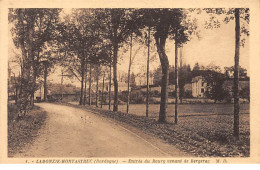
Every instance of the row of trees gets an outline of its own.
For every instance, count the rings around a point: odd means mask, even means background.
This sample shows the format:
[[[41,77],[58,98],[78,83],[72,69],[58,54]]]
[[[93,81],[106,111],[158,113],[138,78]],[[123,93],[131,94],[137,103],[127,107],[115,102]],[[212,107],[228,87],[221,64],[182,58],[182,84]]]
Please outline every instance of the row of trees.
[[[55,32],[59,18],[60,9],[10,9],[9,14],[9,22],[12,22],[13,27],[11,31],[13,35],[13,39],[15,46],[21,50],[21,55],[18,55],[18,60],[21,67],[19,96],[17,100],[20,110],[19,116],[26,113],[28,105],[33,105],[34,100],[34,93],[37,88],[36,80],[41,74],[44,70],[45,79],[47,77],[47,73],[51,63],[55,60],[54,55],[50,53],[50,51],[48,47],[51,42],[56,41],[52,38],[55,37]],[[46,99],[47,92],[44,98]],[[46,86],[46,79],[45,84]]]
[[[196,20],[189,19],[189,13],[194,12],[200,13],[202,9],[182,9],[178,8],[170,9],[166,8],[162,9],[108,9],[73,9],[71,13],[62,18],[59,15],[62,9],[10,9],[9,21],[13,24],[12,32],[14,37],[13,39],[16,47],[21,49],[22,53],[21,62],[21,88],[19,98],[21,102],[21,107],[26,106],[30,97],[33,106],[33,96],[36,89],[36,79],[41,74],[41,70],[44,70],[45,80],[47,79],[48,68],[56,61],[65,68],[65,71],[77,76],[81,83],[81,91],[80,104],[84,104],[84,93],[86,94],[87,73],[89,73],[89,82],[91,82],[92,72],[93,67],[98,72],[101,67],[109,67],[110,80],[111,78],[111,66],[113,69],[113,80],[114,88],[113,111],[118,111],[118,85],[117,66],[119,49],[128,44],[132,49],[132,40],[141,37],[146,40],[141,43],[148,46],[147,75],[147,87],[149,87],[149,50],[151,39],[154,40],[158,55],[160,60],[162,73],[161,86],[161,97],[159,117],[159,122],[166,122],[168,92],[167,91],[169,72],[169,61],[165,49],[167,40],[174,40],[175,56],[175,81],[176,89],[175,122],[177,124],[178,116],[179,85],[178,76],[178,62],[178,49],[191,39],[192,34],[196,34]],[[249,22],[249,13],[248,9],[203,9],[211,15],[226,15],[225,23],[235,18],[236,26],[235,76],[234,82],[235,86],[234,90],[235,106],[235,134],[237,137],[239,107],[237,85],[238,87],[238,76],[240,32],[248,34],[245,26],[240,29],[240,17]],[[208,28],[215,27],[219,27],[220,24],[213,16],[207,24]],[[132,55],[130,54],[129,74],[130,76]],[[149,96],[147,96],[147,116],[148,114],[148,106]],[[89,83],[89,90],[91,90],[91,83]],[[128,75],[128,83],[130,79]]]

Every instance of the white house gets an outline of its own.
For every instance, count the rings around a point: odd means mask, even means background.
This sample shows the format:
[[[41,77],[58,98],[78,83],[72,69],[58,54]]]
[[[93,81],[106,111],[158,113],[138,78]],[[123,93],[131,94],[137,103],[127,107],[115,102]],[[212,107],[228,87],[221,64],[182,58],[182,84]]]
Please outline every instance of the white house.
[[[205,79],[201,76],[197,76],[193,78],[191,83],[192,85],[192,96],[194,97],[201,98],[205,97],[205,93],[207,89],[207,83]]]

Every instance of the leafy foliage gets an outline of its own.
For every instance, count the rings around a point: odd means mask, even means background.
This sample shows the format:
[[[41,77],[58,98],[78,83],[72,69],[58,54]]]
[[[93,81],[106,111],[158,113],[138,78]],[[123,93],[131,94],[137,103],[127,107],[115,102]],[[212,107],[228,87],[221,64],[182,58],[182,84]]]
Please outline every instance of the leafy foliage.
[[[19,97],[17,101],[20,108],[20,112],[24,112],[25,113],[28,106],[30,104],[33,105],[33,96],[36,89],[37,89],[36,78],[39,77],[42,67],[41,62],[44,57],[44,47],[46,43],[52,41],[55,33],[56,23],[57,25],[60,9],[42,9],[28,8],[24,9],[20,8],[9,8],[9,21],[13,26],[11,30],[13,37],[13,41],[16,47],[22,50],[22,56],[20,60],[21,68],[21,85]],[[29,96],[32,98],[29,104],[29,101]]]

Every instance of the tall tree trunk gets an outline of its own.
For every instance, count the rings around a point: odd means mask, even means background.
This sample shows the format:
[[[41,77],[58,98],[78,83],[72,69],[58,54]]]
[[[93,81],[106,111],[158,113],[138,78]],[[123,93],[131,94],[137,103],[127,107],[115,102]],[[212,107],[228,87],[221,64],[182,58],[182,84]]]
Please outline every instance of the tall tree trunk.
[[[20,81],[19,85],[19,89],[18,102],[21,98],[22,92],[22,80],[23,76],[22,78],[23,74],[23,68],[21,65],[21,75],[19,71],[19,77]]]
[[[35,21],[31,21],[31,23],[30,22],[28,29],[29,27],[28,34],[29,32],[28,37],[28,53],[30,64],[30,66],[29,67],[32,72],[32,82],[28,88],[31,90],[29,90],[30,92],[30,105],[33,106],[34,104],[34,96],[36,80],[35,65],[34,55],[33,42],[33,38],[34,30],[33,25],[32,23]],[[28,80],[30,83],[31,77],[31,75],[28,75]]]
[[[129,61],[128,76],[128,84],[127,88],[128,86],[127,91],[127,113],[129,113],[129,109],[130,95],[130,75],[132,60],[132,35],[131,33],[130,48],[130,54]]]
[[[34,107],[34,95],[36,87],[36,70],[35,66],[33,66],[33,83],[31,93],[31,103],[30,101],[32,107],[33,105]],[[34,65],[34,61],[33,64]]]
[[[45,68],[44,73],[44,101],[47,102],[47,98],[48,88],[47,90],[48,86],[47,88],[47,82],[48,68],[47,63],[44,64],[44,70]]]
[[[98,107],[98,103],[99,93],[98,82],[99,84],[99,69],[100,68],[96,67],[96,107]]]
[[[110,65],[109,68],[110,66],[109,80],[109,110],[111,110],[111,83],[112,73],[111,66],[112,68],[111,63],[110,61]]]
[[[182,56],[183,57],[182,55],[183,47],[180,47],[180,70],[179,68],[180,74],[179,72],[180,78],[182,76],[183,77],[184,72],[182,67],[183,65],[183,61],[181,60],[183,60]],[[184,87],[185,83],[181,83],[183,84],[178,86],[180,86],[179,89],[179,94],[180,101],[181,105],[183,101]],[[182,81],[184,81],[183,79]]]
[[[101,108],[103,107],[103,103],[104,97],[103,99],[104,91],[104,84],[105,76],[105,72],[104,70],[103,79],[102,90],[101,103]]]
[[[37,72],[37,67],[35,63],[34,56],[32,60],[33,60],[32,64],[33,62],[33,84],[32,97],[32,101],[31,105],[34,106],[34,94],[37,88],[36,87]],[[38,53],[38,59],[39,57],[39,51]]]
[[[61,92],[61,101],[63,101],[63,79],[64,73],[63,75],[63,71],[62,69],[61,80],[61,88],[60,86],[61,90],[60,88]]]
[[[83,99],[84,93],[83,95],[84,91],[84,85],[85,71],[85,61],[83,57],[82,56],[81,63],[81,88],[80,99],[79,104],[82,105],[83,105]]]
[[[179,123],[178,122],[178,110],[179,94],[179,89],[178,74],[178,43],[176,39],[175,41],[175,83],[176,81],[175,88],[175,93],[176,91],[175,100],[175,124]]]
[[[42,82],[40,82],[40,102],[42,99]]]
[[[149,85],[149,68],[150,52],[150,26],[149,24],[148,31],[148,45],[147,43],[148,48],[147,63],[147,86],[146,101],[146,117],[150,116],[149,115],[149,88],[150,90]]]
[[[167,89],[168,87],[169,66],[169,63],[168,58],[165,52],[165,46],[166,38],[168,37],[159,37],[155,34],[154,36],[156,41],[157,50],[159,55],[160,60],[162,69],[162,73],[161,88],[161,101],[160,105],[159,120],[157,121],[164,123],[162,122],[166,122],[167,105],[168,93]]]
[[[238,92],[239,86],[239,62],[240,44],[240,19],[239,8],[236,8],[235,11],[235,55],[234,62],[235,60],[234,71],[234,130],[234,135],[238,140],[239,138],[239,108],[240,110],[239,101],[239,90]]]
[[[22,59],[21,69],[20,88],[19,98],[18,102],[18,106],[19,110],[18,117],[20,117],[23,115],[23,111],[25,113],[27,112],[26,107],[27,109],[28,97],[28,89],[27,91],[28,86],[28,82],[30,75],[29,59],[27,54],[28,54],[26,49],[25,46],[25,32],[28,31],[24,29],[23,32],[21,39],[21,43]],[[18,21],[20,25],[24,27],[24,16],[23,9],[19,9],[18,12]]]
[[[90,63],[89,74],[89,99],[88,104],[91,105],[91,84],[92,72],[92,68]]]
[[[87,65],[86,63],[86,67],[85,71],[86,69],[85,79],[84,92],[84,100],[83,104],[86,105],[86,102],[87,90],[86,86],[87,82],[87,76],[88,68],[87,70]]]
[[[113,111],[118,111],[118,87],[117,72],[117,60],[118,50],[118,46],[117,42],[114,43],[113,54],[113,73],[114,89],[114,102]]]

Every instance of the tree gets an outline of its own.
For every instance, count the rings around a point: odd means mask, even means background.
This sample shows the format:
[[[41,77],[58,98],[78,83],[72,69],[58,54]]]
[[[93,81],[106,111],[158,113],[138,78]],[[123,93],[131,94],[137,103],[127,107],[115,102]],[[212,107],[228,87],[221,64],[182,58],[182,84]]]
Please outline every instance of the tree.
[[[86,105],[87,91],[87,77],[88,67],[87,62],[85,67],[86,71],[85,78],[84,93],[84,98],[83,105]]]
[[[153,84],[156,85],[160,85],[161,84],[161,80],[162,74],[161,67],[160,66],[154,70],[153,75]],[[171,79],[169,80],[174,80],[174,77],[173,79],[169,78]],[[170,75],[168,76],[170,77]]]
[[[239,101],[239,90],[238,92],[239,84],[239,61],[240,43],[240,12],[238,8],[236,8],[235,11],[235,48],[235,54],[234,63],[235,61],[234,68],[234,105],[234,136],[239,139],[239,108],[240,110]]]
[[[91,81],[92,75],[92,67],[90,63],[89,72],[89,99],[88,104],[91,105],[91,91],[92,91],[91,87],[92,79]]]
[[[250,90],[249,86],[247,87],[246,87],[241,90],[240,90],[239,94],[240,98],[247,99],[249,102],[250,100]]]
[[[53,32],[53,36],[52,39],[43,45],[42,48],[41,56],[39,60],[37,62],[41,64],[38,64],[39,73],[37,74],[43,75],[44,89],[44,101],[47,101],[47,95],[48,91],[47,78],[49,74],[53,69],[56,63],[57,64],[59,61],[59,43],[57,40],[57,33],[56,30],[54,34]],[[39,53],[38,54],[39,56]]]
[[[135,77],[134,71],[133,73],[132,71],[130,78],[130,87],[134,88],[136,86]]]
[[[205,78],[207,85],[208,88],[205,93],[207,97],[214,100],[216,104],[217,101],[221,101],[226,98],[225,97],[226,92],[223,87],[223,85],[225,78],[221,71],[220,67],[215,65],[214,63],[210,63],[206,68],[205,66],[205,70],[198,70],[193,71],[193,74],[199,74],[203,76]]]
[[[62,32],[63,36],[63,40],[66,40],[65,45],[67,52],[66,59],[62,62],[67,61],[64,65],[78,78],[77,73],[82,78],[80,79],[81,85],[81,92],[79,104],[82,105],[84,100],[84,83],[86,68],[87,63],[93,64],[97,64],[104,63],[105,59],[109,56],[103,51],[106,51],[107,45],[104,41],[104,37],[101,33],[104,28],[100,27],[101,21],[97,19],[98,15],[96,15],[96,9],[74,9],[71,15],[65,17],[65,21],[61,27]],[[110,61],[109,59],[106,61]]]
[[[234,69],[235,71],[234,66],[230,66],[232,67],[224,67],[225,72],[225,76],[228,78],[234,78]],[[247,74],[247,70],[246,69],[241,67],[240,65],[239,68],[239,78],[247,78],[248,77]]]
[[[222,74],[214,72],[208,72],[208,74],[205,78],[207,83],[209,87],[206,92],[205,95],[206,93],[207,98],[213,99],[215,102],[216,103],[217,101],[221,101],[225,99],[225,94],[227,93],[224,89],[223,87],[224,77]]]
[[[112,63],[110,60],[109,67],[109,110],[111,110],[111,86],[112,80],[111,82],[112,76]]]
[[[131,72],[131,67],[134,62],[136,55],[140,49],[141,47],[141,46],[135,51],[134,55],[132,55],[133,39],[133,32],[130,37],[130,49],[129,64],[127,76],[127,110],[126,108],[127,112],[128,113],[129,113],[129,109],[130,97],[130,92],[131,94],[130,90]],[[136,38],[135,40],[137,41]]]
[[[198,62],[196,62],[193,68],[193,72],[194,71],[200,70],[200,67]]]
[[[102,109],[104,98],[104,90],[105,76],[105,71],[103,71],[103,79],[102,88],[101,101],[101,107]]]
[[[96,64],[95,71],[96,85],[96,107],[98,107],[99,93],[99,84],[100,70],[99,72],[100,67],[97,65]]]
[[[39,68],[42,50],[44,44],[52,39],[56,24],[58,20],[60,9],[38,9],[30,8],[26,9],[9,9],[9,22],[12,22],[14,26],[11,31],[13,36],[13,40],[16,47],[21,49],[22,53],[21,81],[22,81],[21,89],[20,93],[21,93],[19,101],[20,112],[24,111],[24,109],[26,113],[26,108],[29,102],[29,95],[30,97],[30,103],[33,107],[34,93],[37,87],[36,83],[36,79],[39,75]]]
[[[147,50],[148,48],[147,55],[147,85],[146,100],[146,117],[148,117],[149,113],[149,90],[150,92],[149,83],[149,73],[150,57],[150,35],[151,29],[150,24],[148,24],[148,28],[147,43]]]
[[[180,101],[182,104],[182,100],[184,95],[184,88],[185,84],[190,83],[192,79],[191,68],[190,70],[190,65],[186,65],[186,64],[180,67],[180,69],[179,74],[180,72],[179,76],[180,78],[179,82],[180,94]]]
[[[213,8],[211,9],[205,9],[205,11],[211,15],[210,21],[206,23],[206,28],[216,28],[220,27],[220,21],[216,20],[214,16],[215,14],[219,15],[224,14],[225,16],[224,21],[222,22],[227,23],[232,20],[235,20],[235,47],[234,68],[234,91],[233,95],[234,99],[234,124],[233,133],[235,138],[239,139],[239,106],[239,93],[238,89],[239,83],[239,56],[240,46],[244,46],[245,40],[245,38],[246,37],[249,36],[248,23],[249,25],[249,16],[250,16],[249,12],[249,8],[233,8],[227,9],[219,8],[215,9]],[[241,38],[242,35],[246,36],[243,38]]]
[[[87,58],[88,56],[86,52],[85,48],[91,37],[86,33],[90,30],[89,28],[89,24],[86,23],[91,21],[90,20],[87,15],[91,12],[89,10],[79,9],[74,9],[71,15],[70,16],[66,16],[65,21],[62,26],[63,26],[62,30],[63,40],[65,40],[67,49],[68,49],[66,57],[62,64],[63,64],[63,66],[67,67],[70,72],[74,74],[81,83],[81,88],[80,99],[79,104],[82,105],[83,104],[84,96],[84,86],[85,70]],[[64,61],[68,61],[66,63],[66,65]]]
[[[168,84],[169,69],[169,65],[168,56],[166,55],[165,48],[167,37],[175,40],[176,47],[180,46],[184,43],[189,40],[189,35],[195,27],[190,24],[183,22],[186,17],[186,13],[181,9],[144,9],[140,10],[144,13],[144,19],[150,17],[150,24],[153,35],[157,49],[160,60],[162,70],[161,91],[161,98],[159,118],[159,122],[166,122],[167,102],[168,94],[167,90]]]
[[[127,110],[126,108],[127,113],[129,113],[129,109],[130,95],[130,76],[132,61],[132,46],[133,34],[131,34],[130,47],[130,54],[129,61],[128,74],[127,89]]]
[[[133,32],[137,31],[136,26],[136,20],[132,19],[135,17],[134,9],[118,9],[112,8],[114,9],[109,9],[99,10],[99,12],[98,16],[102,19],[103,23],[107,29],[103,33],[109,36],[107,37],[111,42],[112,47],[113,51],[113,59],[112,57],[113,65],[113,72],[114,92],[114,104],[113,111],[117,111],[118,109],[118,87],[117,72],[117,68],[118,50],[132,33]]]

